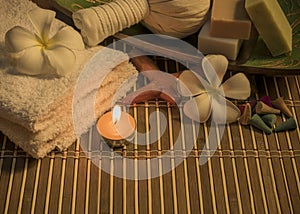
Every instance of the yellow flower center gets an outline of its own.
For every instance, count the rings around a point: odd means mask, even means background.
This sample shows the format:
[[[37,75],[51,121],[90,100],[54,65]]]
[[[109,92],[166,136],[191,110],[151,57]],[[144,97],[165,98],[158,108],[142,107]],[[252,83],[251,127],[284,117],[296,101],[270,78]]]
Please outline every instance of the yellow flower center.
[[[41,47],[45,49],[49,48],[48,47],[48,44],[46,43],[41,43]]]
[[[42,38],[41,38],[36,35],[36,38],[42,49],[46,49],[50,46],[49,45],[48,39]]]

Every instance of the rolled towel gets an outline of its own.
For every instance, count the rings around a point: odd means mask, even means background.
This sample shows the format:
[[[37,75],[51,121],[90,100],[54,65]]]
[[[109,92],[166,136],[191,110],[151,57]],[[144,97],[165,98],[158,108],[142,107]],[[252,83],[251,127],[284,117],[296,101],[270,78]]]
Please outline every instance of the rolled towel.
[[[78,11],[73,14],[73,19],[76,27],[80,29],[83,38],[86,44],[90,46],[94,46],[98,44],[108,37],[114,34],[139,22],[147,16],[149,9],[147,0],[115,0],[115,1],[95,7],[84,9]]]
[[[73,19],[75,24],[80,30],[86,44],[90,46],[96,45],[108,37],[141,21],[148,29],[154,33],[166,35],[181,38],[188,36],[198,31],[204,23],[205,23],[210,6],[210,0],[114,0],[114,1],[94,7],[79,10],[73,13]]]

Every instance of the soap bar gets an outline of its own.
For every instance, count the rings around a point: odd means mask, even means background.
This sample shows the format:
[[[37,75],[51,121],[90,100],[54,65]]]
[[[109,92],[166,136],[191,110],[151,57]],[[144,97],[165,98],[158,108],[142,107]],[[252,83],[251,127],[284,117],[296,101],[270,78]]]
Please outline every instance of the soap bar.
[[[210,34],[215,37],[219,37],[239,39],[243,39],[247,40],[250,38],[251,28],[251,21],[245,9],[245,0],[214,0],[212,8],[211,25]]]
[[[250,17],[258,32],[264,41],[273,56],[277,56],[282,54],[287,53],[292,51],[292,29],[288,21],[277,0],[246,0],[245,5],[247,11]]]
[[[208,20],[202,28],[199,34],[198,39],[198,49],[204,54],[221,54],[231,60],[236,60],[237,57],[242,43],[242,40],[238,39],[229,39],[225,38],[213,37],[210,34],[210,23]]]

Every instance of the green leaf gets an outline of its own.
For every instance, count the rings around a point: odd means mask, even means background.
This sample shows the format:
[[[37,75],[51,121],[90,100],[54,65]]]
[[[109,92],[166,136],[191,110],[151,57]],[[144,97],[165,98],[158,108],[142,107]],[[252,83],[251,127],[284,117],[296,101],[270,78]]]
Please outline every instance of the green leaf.
[[[112,0],[56,0],[57,3],[61,6],[72,12],[74,12],[80,9],[96,6],[109,2],[114,1]]]
[[[282,9],[285,13],[290,24],[293,30],[293,48],[291,56],[284,55],[277,57],[272,57],[269,51],[264,43],[261,38],[259,38],[252,54],[246,63],[240,65],[240,66],[253,67],[265,68],[288,69],[300,69],[300,0],[278,0],[279,4],[280,4]]]

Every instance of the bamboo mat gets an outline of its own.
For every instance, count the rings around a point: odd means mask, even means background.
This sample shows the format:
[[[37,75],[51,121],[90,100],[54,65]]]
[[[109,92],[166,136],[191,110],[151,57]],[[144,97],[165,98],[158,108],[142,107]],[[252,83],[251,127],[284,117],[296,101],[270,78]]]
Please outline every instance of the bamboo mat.
[[[155,143],[146,145],[138,145],[139,141],[150,142],[149,136],[143,134],[144,140],[136,137],[133,143],[122,150],[116,151],[109,150],[104,153],[100,143],[94,139],[96,131],[95,127],[67,150],[61,153],[54,151],[42,160],[36,160],[29,157],[0,133],[0,213],[158,213],[291,213],[300,213],[300,132],[299,127],[293,131],[266,135],[254,128],[236,123],[226,126],[220,145],[217,150],[205,165],[199,165],[199,157],[208,134],[208,124],[200,124],[198,136],[195,132],[195,122],[180,120],[182,113],[182,106],[171,106],[161,101],[152,101],[131,107],[129,111],[137,121],[137,128],[139,132],[149,131],[149,115],[153,112],[162,112],[167,120],[167,129]],[[286,76],[270,77],[261,75],[249,76],[253,89],[252,97],[258,98],[264,95],[269,95],[272,99],[282,95],[297,121],[300,119],[300,76]],[[128,180],[112,176],[116,163],[123,165],[121,174],[126,175],[127,170],[138,174],[137,170],[143,170],[149,179],[141,180]],[[166,163],[162,160],[153,165],[150,160],[166,153],[170,151],[170,161],[167,165],[175,168],[171,171],[151,180],[151,172],[156,171],[163,172]],[[155,58],[159,67],[163,70],[173,72],[181,69],[177,63],[161,58]],[[100,170],[89,157],[95,152],[103,152],[98,164],[110,164],[110,171]],[[134,161],[133,169],[127,169],[125,160],[114,156],[115,152]],[[174,151],[173,145],[179,136],[180,150]],[[84,152],[79,146],[84,142],[88,145],[88,151]],[[191,151],[186,151],[186,145],[190,142],[194,143]],[[138,167],[139,160],[147,160],[143,166]],[[286,120],[281,114],[277,122]],[[159,116],[155,121],[159,124]],[[181,160],[176,168],[177,160]]]
[[[209,161],[203,165],[199,165],[199,158],[209,131],[209,124],[200,124],[198,136],[193,121],[181,120],[182,114],[182,107],[170,106],[163,102],[154,101],[131,107],[130,112],[138,122],[138,131],[142,132],[149,131],[149,115],[153,112],[162,111],[167,120],[167,130],[158,141],[147,146],[138,145],[139,141],[151,142],[150,136],[145,135],[143,139],[135,138],[134,143],[119,151],[103,151],[102,143],[95,140],[96,132],[95,127],[64,152],[53,151],[46,158],[38,160],[31,158],[0,132],[0,213],[136,213],[248,213],[300,213],[300,127],[293,131],[267,135],[254,128],[236,123],[226,126],[220,145]],[[252,97],[257,98],[268,94],[272,99],[282,95],[298,123],[300,116],[300,76],[280,76],[248,75],[252,85]],[[125,161],[120,162],[124,168],[120,174],[127,175],[131,170],[136,174],[138,169],[142,169],[149,179],[141,180],[128,180],[112,176],[115,169],[116,163],[120,164],[119,158],[114,156],[115,152],[124,157],[134,160],[136,164],[129,171]],[[163,58],[154,58],[163,71],[174,72],[180,70],[180,65]],[[164,171],[165,165],[174,166],[174,170],[155,178],[150,179],[152,171]],[[155,166],[150,160],[168,152],[170,151],[169,163],[160,160]],[[94,152],[102,152],[102,158],[96,164],[89,158]],[[104,161],[109,163],[111,167],[108,172],[98,168],[97,165],[103,165]],[[180,150],[175,151],[172,146],[179,136]],[[186,144],[193,142],[193,147],[191,151],[186,151]],[[44,6],[49,3],[44,0],[33,0]],[[88,147],[88,151],[84,152],[80,147],[84,142]],[[146,160],[144,166],[138,167],[139,160]],[[286,119],[283,115],[279,115],[278,123]],[[154,122],[159,122],[158,116]]]

